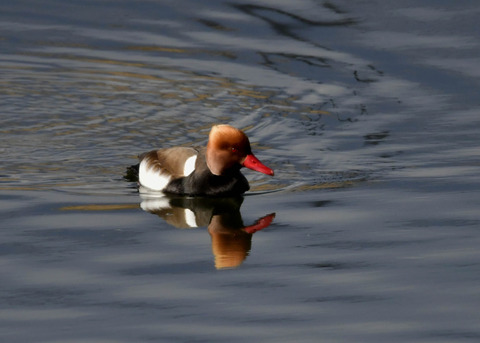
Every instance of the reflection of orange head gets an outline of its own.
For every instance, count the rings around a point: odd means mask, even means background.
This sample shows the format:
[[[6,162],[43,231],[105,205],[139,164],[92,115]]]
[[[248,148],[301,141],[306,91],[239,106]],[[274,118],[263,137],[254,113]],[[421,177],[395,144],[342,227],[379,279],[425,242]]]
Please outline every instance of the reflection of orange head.
[[[243,230],[237,229],[227,229],[221,225],[219,216],[214,216],[212,219],[208,229],[212,240],[212,251],[215,257],[215,265],[216,269],[234,268],[239,266],[246,259],[251,247],[251,234],[247,234]]]

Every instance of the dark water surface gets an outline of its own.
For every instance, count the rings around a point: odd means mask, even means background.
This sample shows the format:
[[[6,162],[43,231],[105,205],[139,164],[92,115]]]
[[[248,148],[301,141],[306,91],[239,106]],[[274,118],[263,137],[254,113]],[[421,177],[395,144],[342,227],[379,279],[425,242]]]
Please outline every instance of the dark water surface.
[[[169,2],[55,1],[6,1],[0,4],[0,276],[0,341],[5,342],[476,342],[480,341],[480,108],[479,104],[480,62],[480,3],[459,1],[385,1],[353,2],[343,1]],[[156,147],[204,143],[213,123],[229,123],[247,131],[257,156],[276,171],[275,178],[245,170],[253,190],[243,199],[201,200],[176,198],[169,200],[139,195],[135,185],[122,179],[125,167],[135,162],[135,155]]]

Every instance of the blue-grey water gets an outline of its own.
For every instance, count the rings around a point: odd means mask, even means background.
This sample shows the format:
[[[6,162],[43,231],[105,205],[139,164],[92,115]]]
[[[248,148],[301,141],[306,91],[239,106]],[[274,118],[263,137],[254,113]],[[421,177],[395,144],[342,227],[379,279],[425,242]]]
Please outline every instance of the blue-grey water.
[[[20,0],[0,3],[0,342],[476,342],[480,341],[480,25],[480,3],[463,1],[210,1],[51,1]],[[158,147],[204,143],[211,125],[225,122],[246,130],[257,156],[277,173],[273,178],[246,170],[252,189],[243,199],[202,200],[188,199],[156,199],[138,193],[136,185],[123,179],[125,168],[136,162],[136,154]],[[190,227],[194,213],[197,228]]]

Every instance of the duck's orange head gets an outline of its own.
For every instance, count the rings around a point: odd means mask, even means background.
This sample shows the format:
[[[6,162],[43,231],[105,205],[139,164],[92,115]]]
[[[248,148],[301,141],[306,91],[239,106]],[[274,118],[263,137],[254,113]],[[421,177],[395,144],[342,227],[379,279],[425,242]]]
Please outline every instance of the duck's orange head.
[[[244,132],[229,125],[214,125],[210,131],[206,154],[207,164],[211,172],[216,175],[221,175],[230,169],[245,167],[269,175],[274,176],[273,170],[269,168],[259,161],[252,152],[249,140]]]

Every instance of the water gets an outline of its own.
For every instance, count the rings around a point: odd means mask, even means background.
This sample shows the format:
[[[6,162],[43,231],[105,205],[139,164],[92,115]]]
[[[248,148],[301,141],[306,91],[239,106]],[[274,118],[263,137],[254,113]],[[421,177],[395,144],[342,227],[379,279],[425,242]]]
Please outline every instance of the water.
[[[17,1],[13,4],[0,4],[0,120],[1,150],[0,310],[1,340],[11,342],[406,342],[477,342],[480,336],[479,171],[480,162],[478,85],[480,44],[477,21],[480,5],[463,2],[316,2],[153,2]],[[213,123],[228,123],[246,130],[257,156],[276,171],[273,178],[245,170],[253,190],[242,199],[226,199],[213,203],[186,199],[171,199],[171,209],[162,209],[160,201],[140,196],[134,184],[122,180],[125,167],[135,162],[137,154],[157,147],[204,143]],[[188,210],[197,215],[197,228],[188,228]],[[253,233],[239,230],[257,224],[263,229]]]

